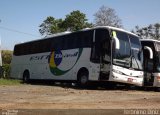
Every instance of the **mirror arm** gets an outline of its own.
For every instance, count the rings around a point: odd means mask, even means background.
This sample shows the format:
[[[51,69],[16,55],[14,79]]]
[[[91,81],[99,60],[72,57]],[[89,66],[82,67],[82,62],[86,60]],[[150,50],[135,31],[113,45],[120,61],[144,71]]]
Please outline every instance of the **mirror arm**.
[[[144,49],[148,50],[150,55],[149,58],[152,59],[153,59],[153,52],[151,48],[147,46],[145,46]]]

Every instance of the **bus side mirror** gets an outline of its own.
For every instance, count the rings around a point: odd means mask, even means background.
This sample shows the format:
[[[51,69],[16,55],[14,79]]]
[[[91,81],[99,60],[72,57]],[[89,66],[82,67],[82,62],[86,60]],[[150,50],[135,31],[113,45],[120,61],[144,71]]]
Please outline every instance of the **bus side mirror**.
[[[120,49],[120,44],[119,39],[118,39],[115,31],[113,31],[112,34],[113,34],[113,38],[115,42],[115,47],[116,49]]]
[[[149,58],[152,59],[153,59],[153,52],[151,48],[147,46],[144,46],[144,49],[149,51]]]
[[[120,49],[120,45],[119,40],[118,38],[113,38],[115,42],[115,48],[119,50]]]

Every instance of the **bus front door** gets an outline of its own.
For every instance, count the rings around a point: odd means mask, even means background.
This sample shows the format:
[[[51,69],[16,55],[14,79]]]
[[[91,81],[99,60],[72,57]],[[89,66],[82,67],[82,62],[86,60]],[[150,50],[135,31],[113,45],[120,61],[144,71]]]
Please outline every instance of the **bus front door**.
[[[104,40],[106,41],[103,41],[101,45],[100,58],[100,80],[109,80],[110,73],[111,59],[111,53],[109,52],[111,52],[110,48],[110,44],[109,40]]]
[[[154,77],[152,73],[153,73],[153,59],[150,59],[146,56],[144,59],[144,86],[153,86],[154,81]],[[145,56],[145,55],[144,54],[144,56]]]

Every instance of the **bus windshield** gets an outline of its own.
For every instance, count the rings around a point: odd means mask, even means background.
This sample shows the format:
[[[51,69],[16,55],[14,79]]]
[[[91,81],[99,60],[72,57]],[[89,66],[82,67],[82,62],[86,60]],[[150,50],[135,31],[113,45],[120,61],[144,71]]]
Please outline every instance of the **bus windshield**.
[[[137,69],[138,69],[142,70],[143,60],[143,54],[141,44],[138,37],[131,35],[129,35],[131,46],[132,51],[131,49],[132,54],[131,57],[132,55],[131,61],[132,59],[132,66],[131,64],[132,68]]]
[[[156,71],[159,72],[160,72],[160,43],[158,41],[156,44],[157,49],[156,47],[156,51],[157,57],[156,60]]]
[[[116,31],[117,38],[119,39],[120,48],[119,49],[113,48],[114,49],[115,49],[113,56],[113,62],[114,64],[128,68],[132,68],[140,70],[142,70],[143,55],[142,54],[141,49],[141,45],[138,37],[125,33],[120,31]]]

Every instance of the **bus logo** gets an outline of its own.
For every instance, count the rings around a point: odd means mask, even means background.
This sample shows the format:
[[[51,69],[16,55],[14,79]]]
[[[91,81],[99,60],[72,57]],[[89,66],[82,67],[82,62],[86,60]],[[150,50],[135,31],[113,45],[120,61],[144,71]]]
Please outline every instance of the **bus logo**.
[[[65,50],[62,52],[63,51],[58,50],[51,52],[50,56],[49,57],[49,64],[50,70],[53,75],[58,76],[63,75],[72,69],[75,65],[79,59],[82,53],[83,48],[78,48],[80,49]]]
[[[54,53],[54,58],[53,56],[55,64],[56,67],[61,63],[62,59],[62,52],[60,51],[54,51],[56,52],[52,52]],[[53,55],[53,54],[52,53],[52,55]]]

